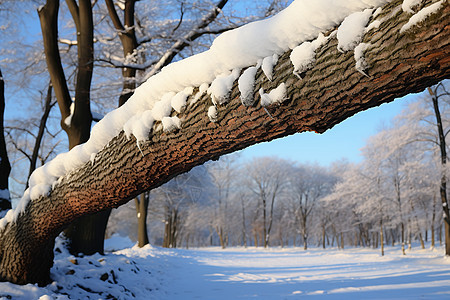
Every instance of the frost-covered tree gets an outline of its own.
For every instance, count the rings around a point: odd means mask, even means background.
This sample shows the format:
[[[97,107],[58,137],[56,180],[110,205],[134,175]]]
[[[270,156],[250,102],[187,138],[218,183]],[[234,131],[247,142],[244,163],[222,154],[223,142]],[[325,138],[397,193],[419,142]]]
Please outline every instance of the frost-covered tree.
[[[312,231],[311,227],[314,227],[311,220],[318,206],[320,199],[328,194],[334,184],[334,178],[322,167],[315,165],[300,165],[294,167],[291,174],[288,177],[287,197],[291,198],[296,227],[297,232],[301,234],[303,240],[303,244],[305,251],[308,247],[308,237]]]
[[[424,96],[418,101],[411,104],[408,109],[403,119],[408,125],[415,124],[416,128],[414,136],[411,137],[411,142],[423,143],[422,149],[427,152],[439,162],[434,169],[437,170],[436,185],[442,203],[446,242],[446,254],[450,255],[450,228],[448,218],[449,215],[447,193],[447,159],[448,143],[447,138],[450,127],[449,116],[450,109],[449,102],[450,97],[444,82],[428,89],[428,96]]]
[[[266,249],[269,246],[271,230],[272,230],[274,219],[274,213],[275,203],[282,193],[286,186],[286,179],[289,175],[289,162],[271,157],[263,157],[261,158],[256,158],[247,163],[245,170],[247,188],[252,192],[253,196],[258,204],[259,217],[262,224],[262,234],[263,244]]]
[[[211,225],[215,230],[219,238],[220,244],[223,249],[227,246],[228,236],[228,231],[233,223],[232,219],[235,215],[232,211],[232,199],[236,197],[235,191],[237,191],[236,184],[237,177],[236,158],[235,156],[225,156],[218,161],[207,165],[207,168],[214,186],[212,196],[212,203],[214,203],[215,209],[211,218]]]

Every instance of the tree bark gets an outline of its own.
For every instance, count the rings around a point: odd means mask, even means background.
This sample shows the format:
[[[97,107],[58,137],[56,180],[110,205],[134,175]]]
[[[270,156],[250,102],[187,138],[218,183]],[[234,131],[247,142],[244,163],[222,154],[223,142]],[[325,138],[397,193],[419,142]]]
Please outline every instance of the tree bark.
[[[449,205],[447,197],[447,182],[446,169],[447,159],[446,144],[441,115],[440,111],[439,106],[438,98],[435,92],[430,88],[427,89],[432,99],[433,106],[435,114],[436,121],[439,140],[439,145],[441,165],[440,188],[440,196],[443,209],[443,214],[445,233],[445,251],[446,255],[450,255],[450,224]]]
[[[1,70],[0,71],[0,191],[9,191],[8,182],[11,168],[7,153],[6,144],[4,136],[4,118],[5,102],[5,98],[4,94],[5,90],[4,81]],[[0,212],[11,208],[11,202],[9,196],[9,192],[0,192]],[[5,195],[8,194],[8,196]]]
[[[112,0],[106,0],[105,3],[106,3],[109,15],[117,32],[122,44],[124,59],[131,55],[137,50],[138,44],[135,30],[134,17],[136,0],[125,0],[124,22],[121,21],[118,15]],[[123,84],[122,92],[119,98],[119,106],[123,105],[132,95],[136,87],[136,69],[129,67],[122,68]]]
[[[255,88],[255,100],[261,87],[268,91],[283,82],[287,85],[287,100],[281,104],[266,107],[271,116],[258,103],[251,107],[242,107],[236,82],[231,93],[231,99],[227,105],[218,107],[218,117],[215,123],[210,122],[206,114],[211,102],[207,95],[188,107],[179,116],[182,121],[182,129],[170,133],[158,131],[152,132],[148,142],[140,143],[139,150],[133,137],[130,141],[122,132],[97,154],[95,164],[88,163],[58,181],[49,195],[30,202],[14,222],[8,223],[0,233],[0,279],[19,283],[36,282],[43,283],[49,281],[49,269],[52,264],[54,238],[69,224],[79,217],[122,205],[142,192],[159,186],[181,173],[207,161],[263,141],[268,141],[298,132],[311,131],[322,132],[358,112],[388,102],[410,93],[418,92],[450,76],[450,9],[448,3],[439,11],[406,33],[400,34],[399,30],[411,16],[396,9],[402,1],[393,1],[384,7],[379,17],[391,16],[381,24],[378,30],[365,35],[364,41],[373,45],[364,54],[370,67],[367,71],[370,77],[362,76],[355,68],[353,53],[338,53],[336,39],[332,37],[317,55],[316,65],[305,73],[302,80],[293,74],[293,68],[289,60],[289,52],[282,55],[274,71],[274,81],[268,81],[259,71]]]
[[[138,198],[137,196],[135,199],[136,208],[138,223],[138,247],[143,247],[148,244],[149,244],[149,240],[147,230],[147,216],[149,200],[149,193],[141,193]]]
[[[51,82],[48,87],[47,92],[44,108],[44,112],[41,118],[38,131],[30,160],[30,166],[28,175],[27,180],[31,176],[32,172],[36,169],[36,166],[39,154],[40,147],[43,139],[46,126],[49,115],[52,108],[55,103],[51,104],[52,96],[52,87]],[[25,186],[28,188],[28,180]]]

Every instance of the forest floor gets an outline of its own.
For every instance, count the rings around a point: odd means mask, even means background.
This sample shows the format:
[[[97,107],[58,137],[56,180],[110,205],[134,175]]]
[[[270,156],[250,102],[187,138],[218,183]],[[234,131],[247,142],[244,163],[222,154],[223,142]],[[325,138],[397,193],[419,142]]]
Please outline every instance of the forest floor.
[[[81,258],[68,255],[64,250],[56,255],[52,275],[55,281],[46,287],[39,287],[32,285],[19,286],[4,282],[0,284],[0,299],[59,299],[228,299],[421,299],[450,299],[450,258],[444,257],[444,247],[421,249],[415,246],[403,256],[399,247],[386,247],[385,256],[380,256],[380,249],[362,248],[350,248],[342,250],[334,248],[327,249],[313,248],[305,251],[301,248],[227,248],[165,249],[157,247],[147,246],[143,248],[131,247],[109,253],[104,256],[96,255]],[[107,249],[123,249],[120,238],[106,243]],[[130,247],[129,242],[123,246]]]

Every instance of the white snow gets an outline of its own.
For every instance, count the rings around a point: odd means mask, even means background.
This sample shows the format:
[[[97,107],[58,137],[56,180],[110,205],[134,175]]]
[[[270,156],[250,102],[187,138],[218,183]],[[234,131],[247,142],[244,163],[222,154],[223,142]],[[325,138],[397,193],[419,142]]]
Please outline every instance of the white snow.
[[[217,118],[217,108],[213,105],[214,106],[210,106],[208,110],[208,118],[209,118],[211,122],[215,122]]]
[[[245,106],[251,106],[254,102],[254,96],[253,98],[255,83],[255,78],[257,70],[257,67],[248,67],[242,74],[239,78],[238,83],[238,88],[240,92],[240,96],[242,104]]]
[[[195,95],[190,104],[193,104],[199,100],[207,91],[209,87],[209,85],[208,83],[204,83],[200,85],[199,90]]]
[[[207,91],[210,96],[211,94],[212,101],[214,105],[223,105],[229,101],[229,95],[232,89],[234,81],[239,77],[240,73],[240,69],[236,68],[231,72],[217,76],[211,84]]]
[[[361,12],[356,12],[346,17],[339,27],[337,32],[338,46],[338,50],[343,52],[353,50],[361,41],[366,27],[373,12],[373,9],[367,9]]]
[[[263,88],[260,89],[259,92],[261,99],[261,104],[263,107],[268,106],[275,103],[280,103],[284,101],[286,96],[286,87],[285,83],[281,83],[277,88],[272,90],[268,93],[264,92]]]
[[[98,153],[113,137],[118,135],[125,125],[128,129],[128,133],[136,134],[141,138],[145,138],[145,133],[149,128],[138,129],[139,123],[144,125],[153,123],[134,117],[135,124],[129,123],[132,117],[150,110],[153,119],[158,122],[162,121],[169,122],[166,118],[170,116],[172,112],[171,99],[178,93],[189,87],[198,87],[216,81],[221,74],[231,74],[236,80],[240,69],[256,65],[258,61],[275,54],[280,55],[306,41],[314,40],[320,33],[328,31],[340,24],[350,14],[363,11],[365,9],[378,7],[390,1],[388,0],[295,0],[290,6],[275,16],[243,26],[235,30],[225,32],[214,40],[209,50],[180,61],[170,64],[137,88],[131,98],[122,106],[106,115],[103,119],[94,126],[91,132],[91,137],[86,143],[63,154],[41,167],[35,171],[43,176],[37,180],[35,175],[30,179],[29,192],[25,193],[18,207],[24,209],[29,201],[47,193],[59,178],[88,162],[93,154]],[[230,85],[228,80],[209,88],[214,101],[221,103]],[[22,210],[15,209],[14,217],[0,221],[0,228],[8,222],[16,218]],[[165,129],[173,126],[162,124]],[[177,119],[171,119],[179,126]],[[174,104],[178,109],[180,104]],[[161,126],[160,122],[156,126]]]
[[[329,37],[325,37],[321,32],[318,37],[314,41],[310,42],[304,42],[298,46],[294,48],[290,55],[290,59],[294,67],[294,72],[298,77],[302,73],[311,68],[312,68],[315,62],[316,50],[326,43]]]
[[[450,260],[443,255],[444,248],[422,250],[416,245],[402,256],[400,246],[385,248],[385,256],[380,256],[379,249],[363,248],[349,248],[344,250],[315,248],[305,251],[300,248],[230,248],[223,250],[219,248],[167,249],[149,246],[138,248],[125,238],[115,236],[105,243],[106,249],[119,250],[102,256],[97,254],[83,257],[73,257],[57,244],[62,253],[55,252],[55,263],[51,271],[54,282],[44,288],[29,284],[21,286],[5,282],[0,282],[0,299],[26,300],[31,299],[106,299],[110,298],[121,299],[198,299],[202,300],[241,299],[349,299],[448,299],[450,295]]]
[[[172,98],[174,98],[176,94],[173,92],[168,92],[162,96],[161,101],[156,102],[153,107],[152,112],[152,116],[153,116],[155,120],[161,121],[164,117],[166,117],[170,116],[172,109]]]
[[[71,126],[71,122],[74,112],[75,106],[75,102],[72,102],[70,106],[70,114],[69,116],[65,118],[64,123],[69,127]]]
[[[366,76],[368,76],[365,72],[368,66],[366,59],[365,61],[364,52],[372,45],[369,43],[360,43],[354,50],[354,57],[356,62],[355,67],[359,72]]]
[[[191,87],[187,87],[189,88],[186,88],[182,91],[177,93],[172,99],[171,101],[171,105],[173,108],[177,113],[181,113],[181,110],[186,106],[187,100],[188,97],[193,94],[193,88]]]
[[[413,14],[414,12],[412,8],[418,5],[423,1],[421,0],[404,0],[402,4],[402,9],[405,13],[406,12]]]
[[[278,60],[278,56],[277,54],[273,54],[273,55],[265,57],[262,61],[261,69],[262,69],[266,77],[271,81],[272,81],[273,77],[273,69],[276,64]]]
[[[177,129],[181,128],[181,121],[178,117],[174,116],[175,117],[165,117],[162,119],[163,129],[166,132],[170,132]]]
[[[411,17],[408,22],[404,25],[402,27],[399,32],[402,33],[408,30],[412,27],[423,21],[428,17],[433,14],[437,12],[446,1],[447,0],[441,0],[422,9]]]

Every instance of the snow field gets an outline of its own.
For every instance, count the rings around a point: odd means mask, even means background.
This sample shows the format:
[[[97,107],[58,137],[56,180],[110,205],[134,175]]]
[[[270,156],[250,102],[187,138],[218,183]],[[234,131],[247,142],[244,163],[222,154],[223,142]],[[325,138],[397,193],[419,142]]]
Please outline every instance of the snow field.
[[[363,248],[352,248],[341,250],[335,248],[325,249],[316,248],[305,251],[300,248],[227,248],[166,249],[148,246],[143,248],[133,247],[110,253],[103,256],[97,255],[75,258],[64,251],[56,252],[55,265],[52,269],[52,276],[57,280],[44,288],[29,284],[24,286],[14,285],[6,282],[0,283],[0,299],[15,299],[19,300],[40,299],[127,299],[255,299],[373,299],[445,299],[450,297],[450,260],[443,256],[443,248],[422,250],[416,245],[403,256],[400,247],[386,247],[386,255],[381,257],[379,249]],[[131,245],[131,241],[123,238],[116,237],[107,241],[105,249],[116,249]]]

